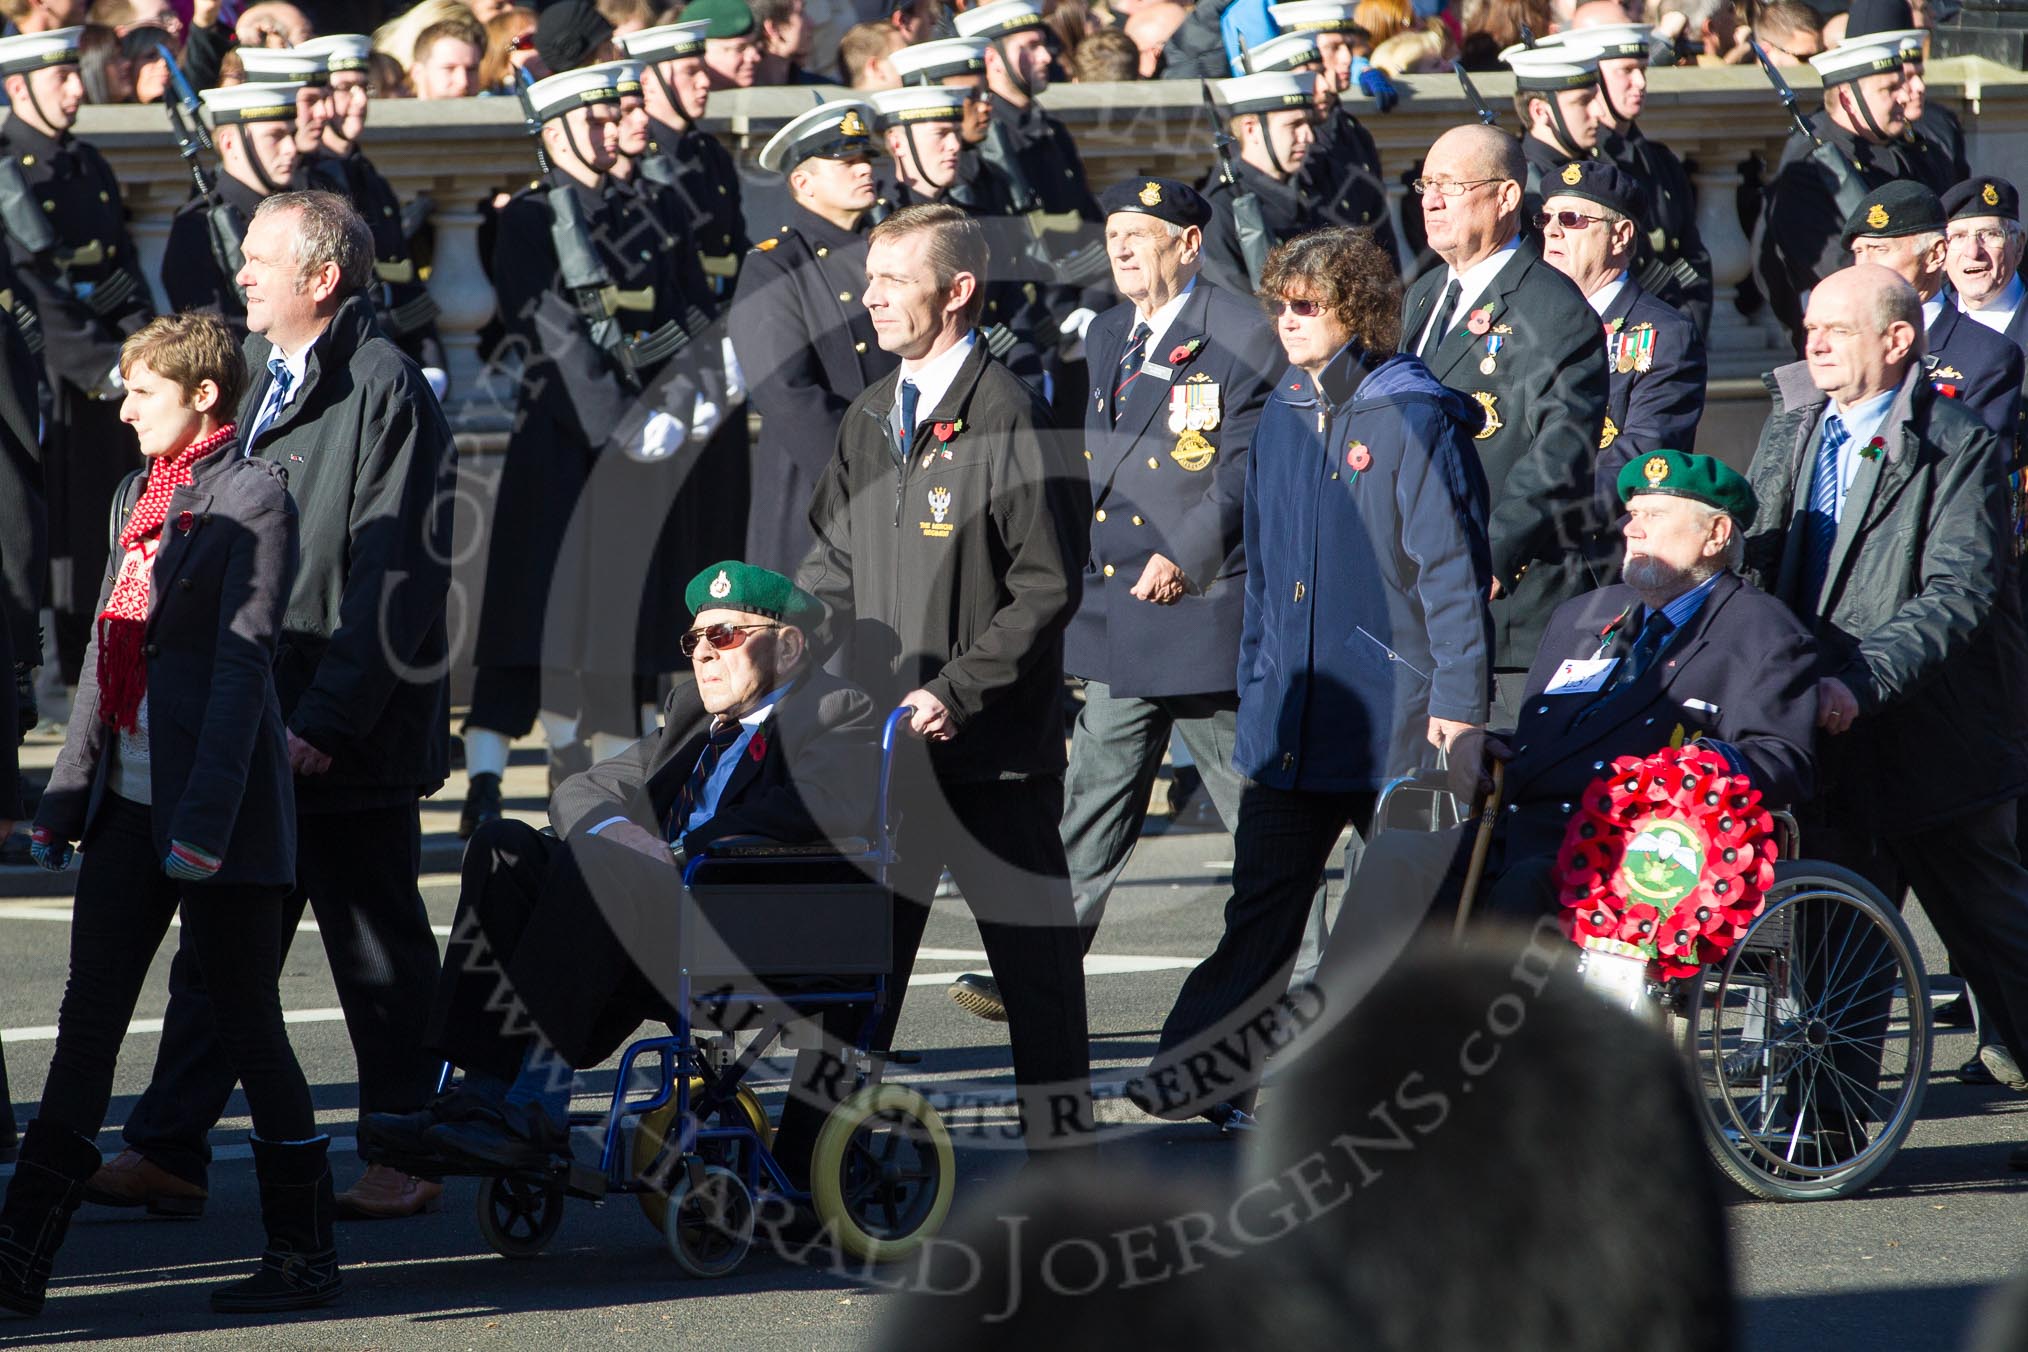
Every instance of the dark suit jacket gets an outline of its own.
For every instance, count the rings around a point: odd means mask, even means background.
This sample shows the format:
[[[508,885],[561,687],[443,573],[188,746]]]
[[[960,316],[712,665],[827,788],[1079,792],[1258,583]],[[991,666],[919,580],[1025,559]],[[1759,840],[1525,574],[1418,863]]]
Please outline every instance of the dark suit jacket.
[[[1199,279],[1131,386],[1115,425],[1112,404],[1121,360],[1137,318],[1131,302],[1098,315],[1085,335],[1092,389],[1085,408],[1084,465],[1090,476],[1094,514],[1080,606],[1066,633],[1065,667],[1068,674],[1106,682],[1114,695],[1147,697],[1232,691],[1244,600],[1243,510],[1249,451],[1259,417],[1285,359],[1260,305]],[[1158,552],[1184,569],[1189,587],[1178,603],[1162,607],[1129,595],[1149,558]],[[1180,420],[1192,400],[1216,411],[1216,425],[1193,434]],[[1168,359],[1193,343],[1202,344],[1180,363]]]
[[[1601,317],[1606,328],[1609,369],[1608,423],[1602,432],[1595,476],[1606,522],[1621,514],[1616,485],[1618,473],[1632,459],[1659,449],[1692,451],[1706,396],[1706,353],[1695,325],[1678,310],[1645,291],[1631,277]],[[1622,369],[1612,358],[1616,340],[1631,358],[1638,351],[1648,330],[1653,332],[1648,370]]]
[[[1504,800],[1510,807],[1507,859],[1554,852],[1582,791],[1620,755],[1648,756],[1668,745],[1677,728],[1728,744],[1770,806],[1792,805],[1812,793],[1816,669],[1813,643],[1806,629],[1781,602],[1728,573],[1718,580],[1693,619],[1671,639],[1652,666],[1632,683],[1611,692],[1544,694],[1565,659],[1590,659],[1606,644],[1608,656],[1625,656],[1642,613],[1632,588],[1619,584],[1572,599],[1553,614],[1527,681],[1526,696],[1505,777]],[[1611,643],[1601,633],[1625,612],[1629,620]]]
[[[1493,604],[1497,669],[1523,671],[1535,655],[1544,623],[1557,604],[1592,585],[1584,560],[1585,540],[1596,527],[1594,469],[1609,395],[1602,329],[1597,315],[1573,283],[1543,261],[1535,244],[1525,239],[1470,310],[1489,309],[1487,335],[1473,335],[1468,329],[1469,312],[1460,314],[1427,363],[1437,380],[1474,398],[1489,416],[1474,439],[1491,494],[1491,567],[1505,594]],[[1413,354],[1448,278],[1441,266],[1420,277],[1406,295],[1401,351]],[[1490,374],[1481,366],[1495,337],[1501,342]]]
[[[713,841],[729,836],[756,836],[780,843],[807,843],[870,834],[878,772],[880,718],[866,693],[810,665],[776,705],[727,783],[711,820],[682,839],[686,850],[694,852]],[[610,818],[621,815],[650,831],[666,835],[667,819],[706,746],[709,723],[692,680],[679,680],[664,705],[662,728],[628,750],[562,782],[551,799],[551,820],[559,835],[571,838]]]
[[[295,804],[273,662],[298,561],[297,516],[282,470],[261,460],[243,460],[231,442],[199,464],[192,483],[173,494],[153,570],[145,644],[154,845],[160,859],[175,838],[223,856],[216,883],[292,886],[295,874]],[[35,820],[59,839],[91,843],[93,824],[109,787],[107,749],[115,733],[101,718],[97,675],[98,639],[87,650],[67,737]],[[102,586],[98,609],[103,611],[121,560],[116,549]],[[124,509],[138,497],[138,480],[121,496]]]
[[[1927,372],[1938,394],[1955,400],[1996,433],[2011,447],[2016,431],[2024,373],[2024,351],[2002,334],[1968,317],[1957,308],[1955,297],[1946,292],[1938,319],[1928,332]]]

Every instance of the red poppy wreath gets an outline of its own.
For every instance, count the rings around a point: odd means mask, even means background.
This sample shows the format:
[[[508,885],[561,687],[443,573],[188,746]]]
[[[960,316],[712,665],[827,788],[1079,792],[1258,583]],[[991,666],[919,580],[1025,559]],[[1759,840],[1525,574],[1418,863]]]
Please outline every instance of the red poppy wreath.
[[[1646,758],[1622,757],[1588,787],[1565,833],[1555,872],[1564,933],[1581,947],[1629,945],[1651,960],[1653,974],[1664,980],[1695,975],[1704,964],[1720,959],[1761,912],[1764,894],[1772,884],[1776,854],[1771,817],[1745,775],[1733,773],[1723,756],[1694,742]]]

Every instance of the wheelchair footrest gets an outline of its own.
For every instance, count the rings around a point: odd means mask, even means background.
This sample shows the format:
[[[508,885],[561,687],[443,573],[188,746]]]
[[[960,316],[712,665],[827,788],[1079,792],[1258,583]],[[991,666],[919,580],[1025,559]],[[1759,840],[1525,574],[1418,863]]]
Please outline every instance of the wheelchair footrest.
[[[608,1177],[603,1171],[573,1162],[568,1167],[563,1180],[563,1189],[566,1195],[595,1202],[604,1201],[609,1187]]]

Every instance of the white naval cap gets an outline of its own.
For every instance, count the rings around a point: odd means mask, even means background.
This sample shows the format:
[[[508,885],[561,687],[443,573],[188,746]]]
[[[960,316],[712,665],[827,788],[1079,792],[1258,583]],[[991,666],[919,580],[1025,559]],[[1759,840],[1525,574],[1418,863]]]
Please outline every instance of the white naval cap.
[[[712,21],[706,19],[655,26],[618,38],[619,45],[628,56],[647,61],[660,61],[703,55],[708,30]]]
[[[1295,31],[1281,34],[1249,47],[1242,56],[1240,75],[1290,70],[1296,67],[1322,61],[1319,46],[1315,32]]]
[[[546,122],[578,108],[601,103],[617,103],[619,99],[614,62],[604,65],[579,68],[536,81],[525,89],[525,98],[536,122]]]
[[[839,159],[873,155],[872,124],[876,115],[872,105],[857,99],[838,99],[812,108],[783,126],[768,140],[757,157],[757,163],[765,171],[786,174],[810,157]]]
[[[1347,31],[1357,26],[1354,16],[1356,5],[1349,0],[1291,0],[1291,2],[1271,5],[1268,13],[1279,27],[1287,31],[1336,32]]]
[[[369,70],[372,47],[371,37],[363,34],[339,34],[312,39],[287,50],[301,56],[311,56],[320,60],[327,73]]]
[[[1653,33],[1652,26],[1641,23],[1613,23],[1585,26],[1557,36],[1567,41],[1574,40],[1597,49],[1601,58],[1647,58]]]
[[[1881,30],[1863,34],[1847,35],[1838,46],[1865,44],[1875,44],[1895,47],[1901,52],[1905,60],[1910,59],[1909,54],[1913,50],[1915,60],[1921,60],[1925,40],[1928,36],[1927,30],[1916,28]]]
[[[610,74],[617,92],[622,96],[639,96],[642,92],[642,85],[646,64],[642,59],[622,59],[602,63],[585,69],[604,70]]]
[[[292,48],[238,47],[233,49],[239,57],[246,82],[319,84],[328,82],[328,69],[322,53],[305,54]]]
[[[928,122],[952,122],[960,120],[972,93],[965,88],[934,85],[876,91],[867,97],[877,115],[878,125],[882,127]]]
[[[51,66],[77,64],[79,60],[79,44],[84,30],[81,25],[67,28],[0,38],[0,75],[25,73]]]
[[[1559,40],[1531,47],[1521,44],[1510,46],[1499,53],[1500,60],[1513,70],[1517,90],[1549,91],[1580,88],[1598,83],[1599,48],[1578,39],[1578,34],[1559,35]]]
[[[886,57],[887,63],[904,84],[932,83],[950,76],[982,74],[985,68],[985,53],[991,43],[986,37],[944,39],[922,42],[898,49]]]
[[[232,125],[270,121],[294,121],[297,112],[296,99],[298,91],[307,86],[301,81],[248,81],[237,85],[206,89],[199,96],[202,108],[214,126]]]
[[[1817,70],[1825,86],[1853,82],[1868,76],[1898,70],[1905,63],[1898,43],[1879,41],[1881,35],[1867,35],[1862,39],[1845,43],[1809,58],[1810,65]]]
[[[1213,82],[1213,95],[1230,116],[1311,107],[1317,77],[1314,73],[1304,72],[1272,71],[1229,78]]]
[[[1040,0],[994,0],[986,5],[959,12],[952,16],[952,22],[959,36],[968,38],[979,37],[990,39],[1001,37],[1017,32],[1043,26],[1043,9]]]

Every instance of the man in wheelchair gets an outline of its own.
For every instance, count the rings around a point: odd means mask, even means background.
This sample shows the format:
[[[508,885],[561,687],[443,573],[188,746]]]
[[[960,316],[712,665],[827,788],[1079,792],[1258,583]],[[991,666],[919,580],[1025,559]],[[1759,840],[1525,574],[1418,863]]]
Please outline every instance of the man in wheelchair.
[[[1633,459],[1618,476],[1617,493],[1625,508],[1623,582],[1573,598],[1553,612],[1529,675],[1518,728],[1488,742],[1488,756],[1506,762],[1499,823],[1478,910],[1526,922],[1555,909],[1553,866],[1571,814],[1586,787],[1620,755],[1648,756],[1680,740],[1700,739],[1747,773],[1772,808],[1796,803],[1810,794],[1816,704],[1812,638],[1785,606],[1736,575],[1757,504],[1746,479],[1714,457],[1661,450]]]
[[[424,1039],[464,1073],[462,1085],[415,1114],[370,1114],[360,1127],[361,1154],[445,1171],[540,1168],[568,1155],[567,1113],[572,1070],[603,1062],[645,1019],[674,1017],[656,976],[671,976],[683,859],[734,841],[810,845],[870,834],[879,757],[879,719],[867,694],[823,672],[811,659],[805,630],[822,615],[821,603],[778,573],[728,560],[700,571],[685,593],[695,623],[681,640],[695,679],[671,692],[659,732],[558,785],[549,809],[555,836],[505,817],[487,822],[474,834],[465,853],[459,905]]]

